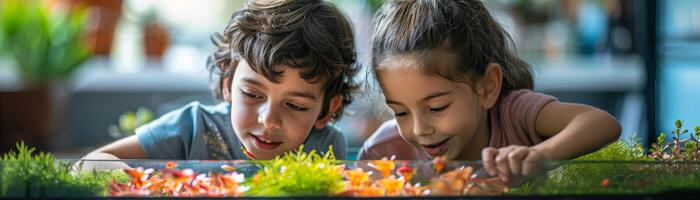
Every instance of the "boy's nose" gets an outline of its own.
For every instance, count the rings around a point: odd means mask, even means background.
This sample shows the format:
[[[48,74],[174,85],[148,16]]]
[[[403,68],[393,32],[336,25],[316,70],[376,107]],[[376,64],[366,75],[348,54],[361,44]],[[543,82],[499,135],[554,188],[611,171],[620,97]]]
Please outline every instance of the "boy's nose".
[[[275,112],[277,110],[272,108],[274,106],[265,105],[267,106],[262,106],[259,111],[258,119],[258,123],[263,124],[266,128],[273,129],[277,129],[281,127],[281,121],[279,117],[279,113]]]

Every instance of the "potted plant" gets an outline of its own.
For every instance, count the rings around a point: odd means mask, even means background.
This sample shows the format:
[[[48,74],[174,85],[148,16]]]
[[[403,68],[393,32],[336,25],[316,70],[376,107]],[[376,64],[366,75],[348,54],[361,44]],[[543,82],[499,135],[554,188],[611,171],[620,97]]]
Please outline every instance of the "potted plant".
[[[166,26],[159,22],[158,12],[152,8],[147,11],[144,15],[141,20],[141,24],[143,28],[143,35],[144,47],[145,53],[147,58],[153,59],[160,60],[164,54],[170,42],[170,38]]]
[[[0,125],[2,133],[0,147],[0,152],[10,148],[15,141],[24,140],[29,144],[40,149],[47,149],[50,144],[52,133],[61,130],[62,123],[55,121],[65,119],[65,116],[61,116],[68,102],[69,93],[66,82],[68,75],[78,67],[88,58],[89,54],[84,41],[84,32],[87,13],[87,9],[75,9],[70,12],[62,12],[51,7],[50,2],[27,0],[3,0],[0,6],[0,30],[4,38],[2,49],[15,64],[22,82],[15,90],[0,92]]]

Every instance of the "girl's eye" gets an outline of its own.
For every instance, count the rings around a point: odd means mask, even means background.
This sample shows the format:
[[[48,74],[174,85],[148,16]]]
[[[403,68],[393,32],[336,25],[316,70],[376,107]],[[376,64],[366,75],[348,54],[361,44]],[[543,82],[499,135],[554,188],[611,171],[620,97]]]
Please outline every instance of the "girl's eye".
[[[308,110],[308,108],[304,107],[291,103],[286,103],[286,105],[294,110],[302,112],[304,112]]]
[[[446,104],[446,105],[439,107],[433,108],[429,108],[430,111],[435,112],[439,112],[444,110],[449,107],[450,104]]]
[[[249,93],[243,90],[241,90],[241,92],[244,96],[248,98],[257,99],[261,98],[263,97],[253,94],[254,93]]]
[[[408,114],[408,112],[394,112],[394,116],[396,117],[400,117],[407,116]]]

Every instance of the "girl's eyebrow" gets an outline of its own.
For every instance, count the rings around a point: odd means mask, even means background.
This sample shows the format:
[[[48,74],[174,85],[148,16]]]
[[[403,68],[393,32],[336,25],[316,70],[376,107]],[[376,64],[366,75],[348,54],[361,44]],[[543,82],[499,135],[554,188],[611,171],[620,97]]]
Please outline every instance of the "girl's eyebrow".
[[[400,103],[392,100],[386,99],[386,104],[390,104],[403,105]]]
[[[285,96],[295,96],[299,97],[306,98],[310,99],[314,101],[317,100],[317,97],[311,93],[307,92],[291,91],[285,93]]]
[[[421,101],[425,101],[435,98],[442,96],[448,95],[452,93],[448,91],[446,92],[436,92],[429,95],[423,98]]]
[[[431,94],[427,96],[420,100],[422,101],[426,101],[435,98],[451,94],[453,92],[447,91],[445,92],[436,92]],[[386,99],[386,103],[389,104],[391,104],[402,105],[402,104],[396,101],[390,100],[391,99]]]

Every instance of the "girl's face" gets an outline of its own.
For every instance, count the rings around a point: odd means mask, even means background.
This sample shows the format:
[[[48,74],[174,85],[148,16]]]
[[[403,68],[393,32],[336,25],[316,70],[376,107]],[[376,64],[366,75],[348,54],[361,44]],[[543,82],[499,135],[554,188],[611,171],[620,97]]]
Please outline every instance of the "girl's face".
[[[381,64],[382,69],[376,72],[387,103],[394,113],[402,137],[411,144],[422,149],[430,158],[442,155],[449,159],[475,160],[480,158],[480,152],[488,143],[487,110],[484,106],[482,99],[467,83],[451,81],[440,76],[431,76],[424,73],[419,69],[424,62],[433,65],[427,67],[446,67],[439,65],[449,64],[444,60],[434,59],[434,62],[420,61],[407,56],[390,58]]]
[[[299,70],[283,65],[275,66],[275,71],[281,73],[280,83],[274,83],[252,70],[244,60],[238,62],[231,84],[230,96],[231,104],[231,123],[238,138],[245,147],[249,151],[259,159],[271,159],[288,151],[298,148],[306,139],[314,126],[319,127],[324,127],[329,118],[318,119],[322,108],[323,98],[322,85],[320,81],[312,84],[307,82],[299,76]]]

